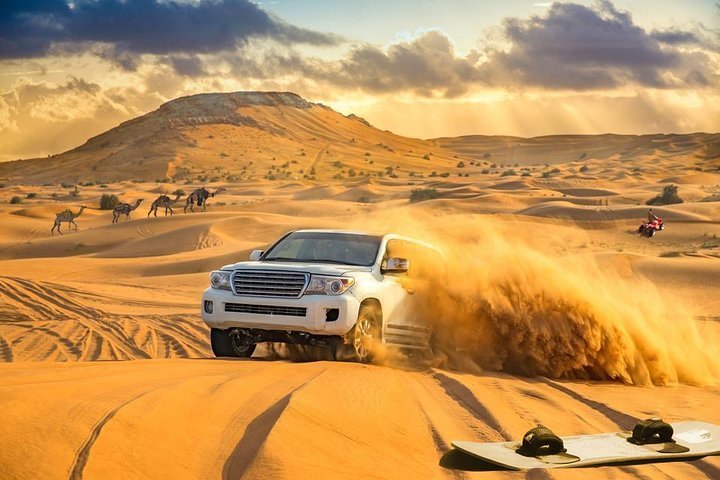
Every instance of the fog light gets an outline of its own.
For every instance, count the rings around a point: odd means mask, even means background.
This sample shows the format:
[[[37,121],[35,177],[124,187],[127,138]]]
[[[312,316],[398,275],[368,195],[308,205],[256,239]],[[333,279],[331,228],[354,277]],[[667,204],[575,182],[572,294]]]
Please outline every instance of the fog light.
[[[209,314],[212,314],[213,312],[213,302],[211,301],[205,300],[204,303],[204,311]]]
[[[331,309],[326,309],[326,322],[332,322],[336,321],[339,317],[339,309],[337,308],[329,308]]]

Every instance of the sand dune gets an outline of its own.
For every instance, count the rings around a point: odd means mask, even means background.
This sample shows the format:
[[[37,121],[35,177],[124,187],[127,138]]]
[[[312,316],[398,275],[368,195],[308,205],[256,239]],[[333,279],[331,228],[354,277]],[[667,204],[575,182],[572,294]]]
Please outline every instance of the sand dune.
[[[664,390],[527,379],[503,375],[466,375],[431,369],[422,371],[321,362],[295,364],[283,362],[204,360],[147,360],[143,361],[75,364],[31,363],[0,366],[3,397],[2,425],[23,425],[11,439],[0,435],[0,468],[11,478],[131,478],[336,478],[338,474],[358,478],[454,478],[450,471],[438,467],[437,460],[447,450],[450,439],[498,441],[517,437],[540,421],[560,433],[592,433],[630,428],[636,419],[659,413],[669,420],[685,418],[688,413],[718,422],[715,406],[720,399],[720,390],[686,387]],[[720,471],[717,458],[685,463],[592,469],[593,478],[715,478]],[[468,474],[472,478],[527,478],[525,472]],[[552,478],[586,478],[588,471],[552,471]],[[48,423],[47,418],[64,418],[61,424]]]
[[[582,478],[615,479],[720,478],[720,459],[545,473],[463,472],[438,465],[453,439],[495,441],[517,438],[539,422],[564,435],[629,429],[637,419],[658,415],[669,421],[698,418],[720,424],[720,356],[720,202],[702,201],[720,196],[719,134],[619,136],[483,137],[419,140],[377,130],[359,117],[343,115],[290,94],[245,93],[182,98],[92,139],[72,151],[48,158],[0,164],[0,425],[0,477],[16,479],[55,478]],[[199,319],[198,302],[211,270],[246,258],[252,249],[263,249],[288,230],[305,227],[395,231],[435,243],[449,258],[450,281],[434,286],[435,301],[426,307],[438,324],[463,340],[461,350],[441,350],[431,361],[387,350],[377,366],[330,362],[326,351],[295,352],[263,345],[248,362],[211,359],[207,328]],[[227,189],[209,200],[207,211],[183,214],[184,197],[175,204],[175,215],[146,218],[150,204],[158,195],[183,190],[185,195],[202,186]],[[652,208],[667,221],[667,229],[649,240],[635,231],[648,212],[645,203],[670,183],[676,184],[685,203]],[[143,203],[129,218],[112,225],[110,211],[95,210],[103,193]],[[77,220],[78,229],[50,236],[54,215],[68,208],[75,212],[89,206]],[[410,202],[414,190],[428,200]]]

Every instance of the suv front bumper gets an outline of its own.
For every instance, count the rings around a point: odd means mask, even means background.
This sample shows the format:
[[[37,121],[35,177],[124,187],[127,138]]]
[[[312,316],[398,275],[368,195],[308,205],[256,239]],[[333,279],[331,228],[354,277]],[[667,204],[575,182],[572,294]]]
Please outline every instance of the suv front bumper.
[[[358,315],[360,303],[350,292],[335,296],[327,295],[306,295],[299,298],[282,298],[242,296],[234,295],[231,291],[215,289],[210,287],[203,292],[201,307],[203,321],[211,328],[228,329],[233,327],[272,330],[282,330],[303,331],[316,334],[329,335],[344,335],[355,325]],[[211,314],[207,302],[212,303]],[[337,314],[337,320],[331,319]]]

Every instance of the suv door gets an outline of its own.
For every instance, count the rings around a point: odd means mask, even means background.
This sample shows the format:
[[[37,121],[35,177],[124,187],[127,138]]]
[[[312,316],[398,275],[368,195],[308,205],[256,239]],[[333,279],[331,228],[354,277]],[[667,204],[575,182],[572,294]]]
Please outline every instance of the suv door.
[[[438,252],[417,243],[401,239],[390,239],[387,244],[381,267],[384,268],[388,259],[392,257],[406,258],[410,264],[407,273],[400,273],[384,272],[384,278],[388,283],[387,287],[393,290],[393,296],[398,301],[386,317],[388,319],[384,324],[384,333],[383,337],[385,342],[410,347],[423,348],[428,346],[430,331],[428,320],[423,317],[425,297],[423,293],[428,291],[429,282],[433,275],[437,275],[438,261],[441,257]]]

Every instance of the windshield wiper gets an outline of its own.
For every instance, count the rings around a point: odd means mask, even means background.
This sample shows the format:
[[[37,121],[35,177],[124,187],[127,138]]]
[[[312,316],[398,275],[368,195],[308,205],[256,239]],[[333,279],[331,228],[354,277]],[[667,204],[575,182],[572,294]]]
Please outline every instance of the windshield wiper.
[[[342,265],[357,266],[368,266],[364,264],[331,259],[308,259],[302,258],[280,257],[274,257],[270,258],[265,258],[260,261],[281,261],[296,262],[319,263],[330,263]]]
[[[310,262],[325,263],[331,263],[343,265],[358,266],[367,266],[362,264],[344,261],[339,260],[325,259],[308,259],[304,261],[306,261]]]

